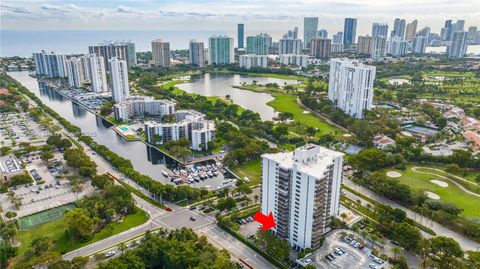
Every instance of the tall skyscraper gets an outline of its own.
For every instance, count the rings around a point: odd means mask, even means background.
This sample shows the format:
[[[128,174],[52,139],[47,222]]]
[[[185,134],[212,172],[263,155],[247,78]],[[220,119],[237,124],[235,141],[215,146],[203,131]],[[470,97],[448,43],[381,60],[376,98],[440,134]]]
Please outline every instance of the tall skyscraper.
[[[302,41],[299,39],[293,39],[283,38],[279,40],[279,55],[286,54],[301,54],[302,48]]]
[[[57,53],[53,52],[49,52],[44,50],[39,53],[33,53],[33,57],[35,64],[36,74],[39,76],[45,76],[51,78],[66,78],[67,76],[66,58],[64,54]]]
[[[196,66],[199,67],[205,67],[205,51],[204,44],[203,42],[199,42],[195,40],[190,40],[189,45],[189,59],[191,64]]]
[[[391,54],[393,56],[398,57],[402,57],[406,55],[407,54],[408,46],[408,41],[402,39],[398,37],[393,37],[390,39],[389,54]]]
[[[276,226],[271,230],[279,237],[287,239],[291,246],[298,250],[304,250],[308,248],[315,248],[319,246],[325,233],[329,231],[330,218],[337,215],[339,210],[340,191],[343,167],[343,154],[320,146],[308,144],[298,148],[293,152],[269,154],[262,155],[262,191],[261,212],[266,215],[272,213],[275,219]]]
[[[126,60],[121,60],[115,57],[109,59],[110,81],[111,84],[112,98],[115,102],[115,103],[119,103],[125,101],[125,98],[129,97],[130,94],[128,76],[128,69]]]
[[[152,52],[152,62],[154,66],[160,67],[169,68],[171,64],[170,55],[170,44],[169,42],[165,42],[161,39],[156,39],[151,42]]]
[[[357,19],[355,18],[345,18],[344,28],[343,37],[343,42],[346,47],[355,43],[356,35]]]
[[[373,41],[373,37],[367,35],[365,36],[359,36],[358,39],[357,45],[356,52],[360,54],[370,54]]]
[[[237,39],[238,47],[239,49],[244,48],[244,24],[238,24],[237,27]]]
[[[72,57],[66,61],[68,79],[70,87],[85,87],[91,90],[96,93],[102,93],[108,91],[106,75],[103,57],[99,56],[95,54],[88,54],[79,58],[75,57]]]
[[[268,51],[270,38],[271,37],[264,33],[254,36],[247,36],[247,54],[266,55],[268,55]]]
[[[444,41],[449,41],[451,37],[452,27],[452,20],[446,20],[444,26],[441,30],[441,39]]]
[[[334,44],[338,44],[342,43],[343,45],[343,32],[337,32],[337,33],[333,35],[332,39],[332,43]]]
[[[89,46],[89,53],[95,53],[98,55],[103,57],[105,66],[109,66],[107,61],[115,56],[118,60],[126,60],[129,67],[133,67],[136,65],[137,61],[135,49],[135,44],[131,42],[124,42],[126,41],[116,42],[107,41],[93,46]]]
[[[233,38],[225,36],[213,36],[209,38],[209,64],[224,65],[232,64],[234,61],[234,49]]]
[[[328,31],[326,29],[322,29],[318,31],[316,37],[319,38],[328,38]]]
[[[311,40],[311,55],[318,59],[328,59],[330,58],[331,46],[331,39],[323,38],[316,38]]]
[[[467,48],[467,32],[462,32],[458,31],[453,34],[453,38],[451,43],[452,44],[447,47],[447,49],[446,53],[448,58],[463,58],[466,52]]]
[[[379,37],[373,37],[373,42],[371,46],[370,47],[370,57],[373,59],[380,59],[386,56],[386,52],[387,46],[386,37],[381,36]]]
[[[427,44],[427,37],[426,37],[422,35],[418,35],[413,38],[412,45],[412,53],[417,54],[424,54],[426,50]]]
[[[387,37],[388,35],[388,24],[384,23],[373,23],[372,26],[372,37],[381,37],[379,36]]]
[[[316,37],[316,35],[318,28],[318,17],[305,17],[304,20],[304,38],[303,43],[304,41],[305,48],[311,48],[311,40]]]
[[[85,72],[87,79],[90,83],[91,89],[96,93],[102,93],[108,91],[107,79],[106,74],[106,70],[103,57],[95,54],[86,54],[83,58],[85,68]]]
[[[330,68],[329,81],[328,98],[333,102],[335,106],[343,111],[352,117],[360,119],[364,118],[365,110],[369,110],[371,108],[373,99],[373,84],[375,77],[376,67],[365,65],[358,61],[346,59],[337,59],[330,59]]]
[[[86,80],[85,75],[84,64],[81,58],[72,57],[66,60],[66,66],[67,76],[69,84],[70,87],[74,87],[78,88],[82,87]]]
[[[292,30],[288,30],[286,34],[285,33],[284,38],[294,39],[298,39],[298,27],[296,27]]]
[[[405,36],[405,31],[406,23],[405,19],[396,18],[394,22],[394,26],[393,30],[391,34],[392,37],[399,37],[403,39]]]
[[[472,26],[468,28],[467,37],[467,41],[468,39],[469,44],[473,44],[475,39],[475,36],[477,32],[477,28],[476,26]]]
[[[413,22],[408,23],[406,27],[405,40],[409,41],[413,41],[412,40],[415,35],[417,28],[418,21],[416,20],[411,21]]]

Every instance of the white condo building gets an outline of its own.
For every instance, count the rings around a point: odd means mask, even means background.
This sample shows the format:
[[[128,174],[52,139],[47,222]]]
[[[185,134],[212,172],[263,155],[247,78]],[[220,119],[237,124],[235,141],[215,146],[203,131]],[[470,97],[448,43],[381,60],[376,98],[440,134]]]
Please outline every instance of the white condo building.
[[[287,54],[283,54],[279,56],[280,58],[279,60],[281,65],[291,65],[301,67],[307,67],[308,65],[308,57],[309,56],[305,55]]]
[[[249,69],[252,67],[260,67],[267,68],[268,64],[268,59],[267,55],[262,55],[248,54],[246,55],[240,55],[239,58],[239,66],[244,68]]]
[[[78,88],[83,86],[83,85],[86,81],[84,63],[81,58],[71,57],[70,59],[66,60],[66,66],[67,76],[70,88],[71,87],[76,87]]]
[[[365,111],[371,109],[373,98],[373,83],[375,78],[376,68],[372,66],[365,65],[358,61],[354,60],[336,58],[330,60],[330,68],[328,97],[334,104],[337,107],[352,117],[361,119],[364,117]]]
[[[45,50],[39,53],[33,53],[33,57],[35,64],[35,68],[37,76],[45,76],[51,78],[67,78],[66,58],[64,54],[46,51]]]
[[[343,167],[343,153],[334,151],[320,146],[307,144],[292,152],[269,154],[262,155],[262,187],[261,210],[263,214],[267,215],[272,211],[276,225],[272,230],[277,236],[287,239],[291,246],[299,250],[318,247],[324,234],[330,230],[329,225],[331,216],[337,216],[339,209],[340,191]]]
[[[145,130],[148,143],[158,143],[156,142],[164,143],[170,141],[176,141],[182,138],[187,138],[192,144],[192,149],[200,151],[204,149],[208,149],[208,142],[213,141],[215,137],[215,122],[205,119],[205,115],[199,112],[192,110],[180,110],[175,112],[176,122],[163,122],[149,121],[145,122]],[[156,136],[159,136],[163,139],[160,141],[156,141]]]
[[[175,112],[176,103],[172,101],[163,99],[162,100],[158,100],[148,96],[130,96],[125,99],[125,101],[114,105],[114,111],[115,119],[118,120],[128,121],[131,118],[137,116],[152,116],[161,117],[167,115],[174,114]]]
[[[100,93],[108,91],[107,81],[106,74],[103,57],[99,56],[95,54],[88,54],[78,58],[72,57],[66,61],[67,71],[67,75],[70,87],[85,87],[89,88],[96,93]]]
[[[128,77],[128,73],[127,62],[124,60],[120,60],[114,57],[107,62],[109,62],[110,78],[112,95],[112,99],[117,103],[123,102],[130,94]]]

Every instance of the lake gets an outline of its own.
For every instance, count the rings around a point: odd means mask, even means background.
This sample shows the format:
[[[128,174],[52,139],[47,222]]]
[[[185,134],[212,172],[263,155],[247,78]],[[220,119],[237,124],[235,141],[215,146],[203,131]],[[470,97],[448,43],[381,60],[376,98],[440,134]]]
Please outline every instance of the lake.
[[[271,119],[277,115],[273,108],[266,104],[274,99],[270,94],[254,92],[235,88],[232,86],[239,86],[244,82],[248,85],[255,81],[259,84],[276,83],[281,86],[283,85],[298,84],[297,80],[289,80],[265,77],[226,73],[207,73],[207,74],[194,77],[192,82],[184,83],[176,85],[179,88],[189,93],[193,93],[205,96],[213,96],[226,97],[226,95],[230,95],[231,100],[235,103],[246,109],[248,109],[260,114],[261,120],[273,120]]]

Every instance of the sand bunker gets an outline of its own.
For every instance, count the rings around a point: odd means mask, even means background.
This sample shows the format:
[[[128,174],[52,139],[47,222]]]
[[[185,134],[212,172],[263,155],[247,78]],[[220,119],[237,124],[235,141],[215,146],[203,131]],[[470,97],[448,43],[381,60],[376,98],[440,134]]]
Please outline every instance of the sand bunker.
[[[432,180],[429,182],[431,182],[438,185],[442,187],[448,187],[448,183],[444,182],[445,181],[436,180]]]
[[[385,174],[389,177],[393,178],[397,178],[402,176],[402,174],[396,171],[389,171]]]
[[[440,196],[434,193],[429,191],[425,191],[425,195],[427,195],[430,199],[439,200],[440,198]]]
[[[342,135],[345,137],[352,137],[352,135],[347,133],[347,134]]]
[[[312,112],[305,110],[304,109],[303,114],[310,114]]]

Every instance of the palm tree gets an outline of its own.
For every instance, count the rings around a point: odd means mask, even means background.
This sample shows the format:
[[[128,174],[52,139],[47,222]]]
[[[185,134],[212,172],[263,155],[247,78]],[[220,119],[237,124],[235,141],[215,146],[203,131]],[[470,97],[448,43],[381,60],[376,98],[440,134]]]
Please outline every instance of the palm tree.
[[[369,238],[372,240],[372,250],[374,247],[375,242],[380,238],[375,234],[371,234],[373,235]]]
[[[401,253],[402,251],[402,249],[401,248],[397,246],[393,246],[392,249],[392,251],[394,255],[394,259],[395,263],[397,259],[397,255]]]
[[[118,249],[123,253],[127,248],[124,242],[123,242],[118,245]]]
[[[345,220],[348,216],[345,212],[344,212],[340,214],[340,218],[341,217],[344,222]]]

